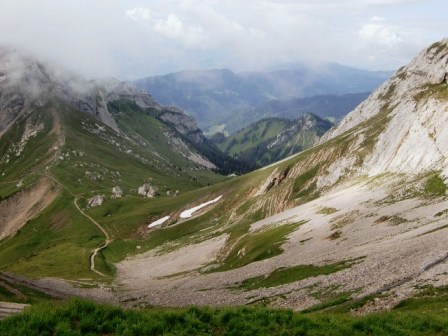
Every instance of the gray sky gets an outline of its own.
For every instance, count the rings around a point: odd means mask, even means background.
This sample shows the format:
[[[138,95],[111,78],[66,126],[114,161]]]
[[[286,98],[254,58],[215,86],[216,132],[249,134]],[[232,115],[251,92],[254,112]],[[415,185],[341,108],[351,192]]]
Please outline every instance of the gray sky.
[[[367,69],[394,69],[408,62],[422,48],[446,36],[448,31],[448,1],[442,0],[209,0],[2,0],[0,4],[0,44],[11,45],[31,52],[48,59],[90,78],[115,76],[126,80],[187,69],[198,69],[227,67],[235,71],[271,69],[285,67],[301,62],[335,62]]]

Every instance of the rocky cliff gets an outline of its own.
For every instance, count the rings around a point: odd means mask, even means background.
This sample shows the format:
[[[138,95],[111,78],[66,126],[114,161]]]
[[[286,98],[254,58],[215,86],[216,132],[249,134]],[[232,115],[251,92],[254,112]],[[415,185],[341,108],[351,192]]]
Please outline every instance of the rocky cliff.
[[[444,39],[424,50],[408,65],[398,70],[393,77],[379,88],[366,100],[342,120],[340,124],[321,139],[321,143],[343,135],[350,137],[356,142],[355,147],[363,151],[362,164],[354,168],[360,173],[366,173],[372,175],[387,171],[416,174],[431,170],[441,170],[444,176],[448,176],[447,162],[448,158],[448,135],[445,129],[448,119],[448,87],[446,82],[448,69],[448,39]],[[345,157],[346,162],[353,164],[356,160],[352,154]]]

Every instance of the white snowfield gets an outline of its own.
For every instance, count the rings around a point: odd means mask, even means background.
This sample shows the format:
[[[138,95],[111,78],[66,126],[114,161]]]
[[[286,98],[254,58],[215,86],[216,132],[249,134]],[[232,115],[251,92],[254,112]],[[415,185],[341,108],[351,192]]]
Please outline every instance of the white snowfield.
[[[187,218],[191,218],[194,213],[199,210],[211,204],[218,202],[222,197],[222,195],[212,200],[199,205],[190,209],[184,211],[180,214],[180,218],[184,218],[183,219]]]
[[[162,225],[164,223],[170,218],[170,216],[166,216],[164,217],[159,219],[155,221],[148,225],[148,228],[150,228]]]

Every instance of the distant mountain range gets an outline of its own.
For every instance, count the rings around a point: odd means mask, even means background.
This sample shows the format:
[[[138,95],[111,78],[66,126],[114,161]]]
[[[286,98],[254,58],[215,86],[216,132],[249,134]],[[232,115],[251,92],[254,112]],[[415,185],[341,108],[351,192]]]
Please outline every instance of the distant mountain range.
[[[340,95],[320,95],[309,97],[292,99],[283,101],[279,100],[271,100],[261,105],[248,109],[237,111],[232,115],[220,121],[219,125],[208,129],[208,133],[214,134],[214,130],[224,130],[229,133],[234,133],[243,127],[259,120],[266,118],[278,118],[295,119],[310,113],[329,120],[334,123],[340,121],[346,114],[352,110],[368,97],[370,93],[365,92],[363,93],[356,93]]]
[[[198,71],[185,71],[159,76],[149,77],[138,80],[134,83],[140,88],[150,92],[153,97],[165,105],[174,105],[181,108],[193,116],[198,122],[198,126],[202,129],[206,129],[212,126],[222,124],[224,120],[230,120],[237,112],[246,111],[272,101],[280,101],[319,95],[342,95],[350,93],[369,92],[373,90],[386,80],[393,73],[385,71],[375,72],[357,69],[336,64],[328,64],[318,67],[308,67],[304,66],[293,69],[268,72],[249,72],[235,73],[227,69],[202,70]],[[240,125],[242,128],[255,120],[248,120],[247,124]],[[346,109],[345,113],[351,111]],[[305,111],[316,113],[316,111]]]

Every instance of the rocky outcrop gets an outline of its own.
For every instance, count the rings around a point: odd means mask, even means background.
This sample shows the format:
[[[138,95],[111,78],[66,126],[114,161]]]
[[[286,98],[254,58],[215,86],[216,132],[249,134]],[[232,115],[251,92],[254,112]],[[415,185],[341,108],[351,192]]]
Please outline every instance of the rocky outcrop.
[[[101,91],[104,94],[107,101],[114,101],[118,100],[123,99],[131,100],[140,107],[144,109],[149,108],[160,110],[162,109],[162,106],[152,98],[150,94],[138,88],[134,85],[130,83],[117,80],[118,79],[111,78],[109,79],[97,80],[93,82]]]
[[[265,194],[271,190],[273,188],[281,184],[286,177],[287,177],[289,172],[289,168],[285,169],[279,171],[277,167],[260,187],[254,195],[254,197],[259,196]]]

